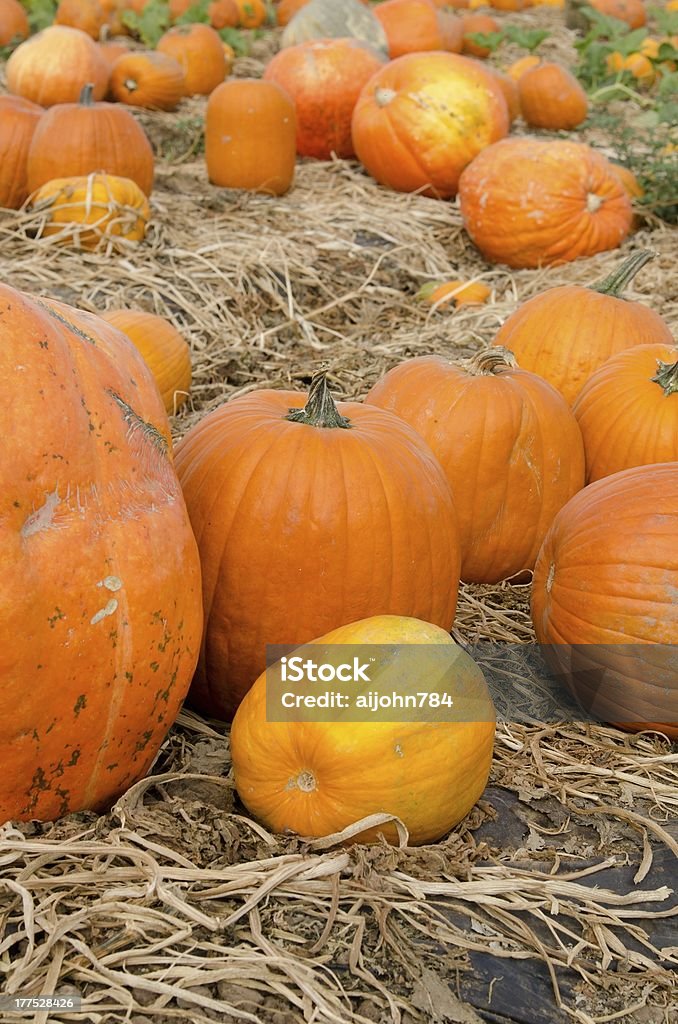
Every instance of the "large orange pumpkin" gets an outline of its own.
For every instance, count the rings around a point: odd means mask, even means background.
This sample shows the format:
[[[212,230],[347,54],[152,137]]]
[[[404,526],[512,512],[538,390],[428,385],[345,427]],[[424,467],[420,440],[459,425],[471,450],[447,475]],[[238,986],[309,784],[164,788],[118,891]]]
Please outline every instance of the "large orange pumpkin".
[[[617,270],[604,280],[591,286],[566,285],[548,289],[520,305],[505,322],[495,337],[494,343],[513,351],[520,366],[541,375],[562,393],[571,405],[590,376],[609,356],[632,346],[654,343],[672,344],[672,336],[668,327],[657,313],[643,304],[625,299],[622,293],[635,275],[654,255],[650,250],[640,250],[631,254]]]
[[[110,73],[109,65],[95,42],[85,33],[78,29],[60,25],[53,25],[26,40],[11,55],[6,66],[6,76],[8,90],[42,106],[73,102],[77,100],[87,83],[92,83],[92,95],[95,100],[101,100],[106,92]]]
[[[157,50],[177,60],[184,70],[186,95],[209,95],[217,86],[223,82],[227,72],[226,58],[221,38],[215,29],[206,24],[197,23],[185,25],[178,25],[168,30],[157,43]]]
[[[186,401],[190,391],[192,375],[191,359],[189,346],[181,334],[169,321],[158,315],[146,311],[130,309],[116,309],[103,313],[102,318],[125,334],[140,352],[153,375],[168,413],[173,415]]]
[[[518,80],[519,103],[523,119],[528,125],[553,130],[569,130],[575,128],[586,119],[588,112],[588,95],[571,72],[555,62],[542,62],[521,74]]]
[[[0,819],[52,819],[84,808],[101,809],[145,774],[176,715],[189,684],[198,655],[202,619],[198,554],[172,461],[167,418],[150,373],[139,354],[121,334],[95,316],[0,285],[0,305],[3,329],[0,363],[8,391],[0,413],[4,435],[12,438],[1,460],[3,584],[0,594]]]
[[[27,14],[19,0],[0,0],[0,47],[5,47],[27,38],[30,30]]]
[[[461,579],[471,582],[492,583],[532,568],[547,529],[562,506],[584,485],[584,449],[577,423],[562,397],[544,379],[516,367],[509,354],[496,349],[481,353],[465,369],[437,356],[417,357],[395,366],[369,391],[366,401],[395,413],[414,428],[429,445],[443,467],[452,488],[459,521],[462,551]]]
[[[678,348],[667,344],[637,345],[609,358],[589,379],[581,390],[573,409],[583,435],[587,462],[587,480],[592,481],[625,469],[653,463],[678,461]]]
[[[27,159],[31,141],[39,120],[44,113],[44,109],[29,101],[18,96],[0,96],[0,207],[18,209],[28,196],[27,177]]]
[[[410,426],[386,411],[356,402],[333,404],[323,374],[315,376],[308,399],[298,392],[264,390],[236,398],[204,417],[177,446],[176,463],[204,566],[205,635],[191,700],[200,711],[229,718],[266,664],[266,645],[305,643],[329,629],[374,614],[412,615],[449,629],[454,618],[459,577],[459,536],[450,486],[429,448]]]
[[[535,568],[532,595],[532,616],[537,637],[555,673],[586,709],[603,720],[634,730],[655,727],[678,739],[678,600],[678,461],[624,470],[591,484],[573,498],[557,516],[545,540]]]
[[[295,105],[297,129],[296,142],[297,152],[303,156],[327,159],[334,153],[344,159],[354,155],[351,133],[352,114],[362,88],[370,78],[386,62],[377,52],[358,40],[346,39],[313,40],[284,49],[274,56],[264,71],[264,80],[275,82],[289,94]]]
[[[486,259],[520,268],[561,263],[617,247],[629,233],[634,218],[629,197],[607,160],[584,143],[526,137],[518,137],[500,141],[482,151],[462,173],[459,183],[460,207],[464,224],[471,238]]]
[[[484,790],[490,772],[496,716],[481,670],[442,628],[411,618],[376,616],[341,627],[294,651],[289,657],[312,658],[331,666],[361,660],[370,652],[370,682],[350,683],[351,708],[334,711],[330,720],[313,720],[313,712],[295,712],[296,721],[273,721],[267,713],[267,691],[281,675],[280,662],[259,677],[240,705],[232,726],[230,738],[236,788],[247,808],[271,830],[313,836],[330,835],[365,817],[381,813],[396,815],[408,829],[410,845],[436,841],[457,824],[471,809]],[[388,720],[385,714],[365,712],[361,721],[352,720],[356,702],[370,691],[390,697],[394,689],[406,696],[420,692],[454,700],[454,712],[442,705],[427,720],[417,721],[414,712],[400,712],[398,721]],[[361,831],[355,838],[361,842],[374,841],[380,832],[393,842],[397,834],[393,824]],[[296,685],[293,692],[303,698],[303,686]],[[393,659],[394,647],[403,653]]]
[[[456,194],[460,173],[480,150],[506,134],[509,124],[507,105],[498,82],[477,61],[452,53],[419,53],[404,56],[392,61],[374,75],[365,86],[354,110],[352,129],[355,153],[371,175],[380,183],[400,191],[422,190],[425,194],[443,198]]]

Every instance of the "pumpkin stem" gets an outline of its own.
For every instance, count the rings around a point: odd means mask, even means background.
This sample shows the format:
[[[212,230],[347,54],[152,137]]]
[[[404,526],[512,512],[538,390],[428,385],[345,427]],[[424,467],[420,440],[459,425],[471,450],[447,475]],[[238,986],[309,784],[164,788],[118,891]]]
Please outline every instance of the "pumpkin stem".
[[[86,83],[82,89],[79,98],[79,104],[85,106],[92,106],[93,102],[93,95],[94,83]]]
[[[467,372],[473,376],[492,375],[503,372],[508,369],[519,368],[513,352],[501,346],[494,346],[488,349],[481,351],[471,358],[467,367]]]
[[[311,382],[305,407],[301,409],[291,408],[284,419],[320,428],[339,428],[346,429],[350,428],[350,420],[340,414],[329,390],[326,374],[323,370],[314,374]]]
[[[678,361],[672,363],[665,363],[658,359],[657,364],[657,373],[651,380],[657,383],[664,389],[664,393],[666,397],[678,392]]]
[[[618,298],[625,298],[621,294],[643,266],[658,255],[654,250],[644,249],[633,253],[615,270],[604,279],[596,284],[590,286],[592,290]]]

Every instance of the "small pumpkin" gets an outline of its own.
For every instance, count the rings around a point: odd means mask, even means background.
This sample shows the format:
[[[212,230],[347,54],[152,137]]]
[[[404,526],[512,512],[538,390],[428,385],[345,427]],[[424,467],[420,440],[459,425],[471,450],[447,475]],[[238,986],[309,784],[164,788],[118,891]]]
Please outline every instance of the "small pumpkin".
[[[64,244],[90,249],[96,249],[103,240],[124,239],[129,242],[139,242],[144,238],[147,224],[150,218],[150,208],[146,197],[137,184],[129,179],[105,174],[92,173],[88,176],[61,178],[48,181],[31,196],[30,209],[40,217],[38,237],[58,236],[58,240]]]
[[[608,278],[590,286],[566,285],[548,289],[519,305],[515,312],[505,321],[495,337],[494,344],[511,349],[521,367],[541,375],[560,391],[571,406],[592,373],[612,355],[632,346],[656,343],[668,345],[672,344],[672,335],[667,325],[655,311],[641,303],[625,299],[622,294],[638,272],[655,255],[650,249],[633,252]]]
[[[486,35],[500,31],[499,23],[491,16],[480,13],[462,16],[463,35],[462,52],[480,58],[485,58],[491,53],[490,49],[474,41],[471,37],[476,34]]]
[[[185,78],[182,66],[173,58],[161,52],[155,51],[134,51],[120,57],[112,66],[110,84],[110,91],[113,97],[120,102],[135,106],[170,111],[175,110],[185,93]]]
[[[515,61],[508,67],[506,72],[510,78],[517,82],[526,71],[538,67],[542,60],[534,54],[529,54]]]
[[[54,24],[63,25],[82,30],[95,40],[98,40],[107,18],[106,12],[98,0],[60,0],[54,16]]]
[[[115,309],[101,314],[102,318],[127,336],[139,351],[154,377],[168,414],[173,415],[186,403],[190,392],[192,373],[190,350],[188,344],[180,333],[167,319],[146,311],[130,309]]]
[[[238,11],[238,25],[242,28],[257,28],[261,26],[266,22],[267,16],[267,9],[264,0],[234,0]]]
[[[466,282],[458,280],[452,280],[443,283],[430,282],[424,285],[417,294],[417,298],[442,309],[451,305],[458,306],[469,304],[483,304],[491,294],[491,288],[479,281]]]
[[[29,36],[30,30],[27,14],[19,0],[0,0],[0,47],[5,47],[13,45],[24,40]]]
[[[85,84],[91,83],[93,100],[101,100],[107,91],[110,70],[108,63],[95,42],[85,33],[78,29],[60,25],[52,25],[21,43],[8,59],[6,66],[6,77],[8,90],[44,107],[77,101]]]
[[[207,24],[195,23],[186,25],[177,25],[167,31],[159,40],[156,49],[160,52],[173,58],[183,67],[185,78],[185,92],[187,96],[200,95],[208,95],[223,82],[226,75],[226,59],[221,39],[216,30]]]
[[[213,0],[209,3],[207,11],[211,27],[217,30],[238,26],[240,22],[240,10],[235,0]]]
[[[119,57],[128,55],[131,51],[127,43],[122,40],[107,40],[98,43],[98,48],[108,63],[111,70],[113,65]]]
[[[18,209],[29,195],[27,184],[27,160],[31,141],[39,120],[44,112],[43,108],[21,97],[4,95],[0,97],[0,207]]]
[[[372,651],[370,676],[383,694],[399,690],[425,691],[439,698],[449,695],[457,708],[453,715],[442,713],[431,721],[385,721],[377,715],[376,720],[352,721],[350,712],[337,711],[329,721],[299,721],[270,721],[267,712],[267,678],[280,677],[280,662],[259,677],[240,705],[232,726],[230,738],[236,788],[247,809],[271,830],[317,837],[336,833],[356,821],[379,812],[397,816],[408,829],[410,845],[434,842],[452,829],[471,809],[486,787],[490,769],[495,729],[495,711],[481,670],[443,629],[415,619],[384,615],[361,620],[334,630],[296,650],[289,657],[322,659],[325,664],[338,664]],[[398,836],[392,823],[360,832],[355,838],[359,842],[375,842],[380,832],[392,843]],[[350,684],[354,700],[365,699],[374,682]],[[404,665],[416,665],[417,679],[403,680]],[[394,659],[392,654],[395,644],[404,654]],[[417,644],[416,663],[409,646]]]
[[[519,104],[523,119],[528,125],[553,130],[569,130],[575,128],[586,119],[588,112],[588,96],[572,73],[555,62],[544,61],[520,75],[518,82]]]
[[[374,7],[374,14],[383,27],[388,44],[388,51],[391,59],[415,52],[442,50],[446,49],[441,20],[438,11],[430,0],[385,0]]]

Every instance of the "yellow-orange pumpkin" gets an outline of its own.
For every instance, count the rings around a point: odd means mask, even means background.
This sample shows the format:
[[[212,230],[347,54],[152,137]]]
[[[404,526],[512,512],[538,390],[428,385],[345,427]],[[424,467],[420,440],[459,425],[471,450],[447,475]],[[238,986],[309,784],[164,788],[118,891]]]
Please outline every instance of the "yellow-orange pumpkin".
[[[135,182],[127,178],[111,175],[93,173],[89,175],[55,179],[47,182],[31,195],[30,209],[39,217],[37,227],[40,237],[53,237],[63,244],[90,249],[97,248],[101,242],[122,239],[132,242],[139,242],[144,238],[147,224],[150,218],[150,210],[147,198]]]
[[[140,352],[152,373],[168,414],[173,415],[187,401],[190,391],[192,375],[191,359],[189,346],[178,330],[165,318],[146,311],[130,309],[115,309],[101,314],[103,319],[124,333]]]

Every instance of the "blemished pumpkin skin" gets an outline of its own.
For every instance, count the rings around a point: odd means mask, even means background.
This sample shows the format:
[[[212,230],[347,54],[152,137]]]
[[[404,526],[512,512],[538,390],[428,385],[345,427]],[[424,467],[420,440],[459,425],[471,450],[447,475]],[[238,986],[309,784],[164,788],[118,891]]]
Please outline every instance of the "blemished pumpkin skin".
[[[628,195],[606,159],[585,144],[566,140],[546,140],[526,136],[502,140],[484,149],[464,170],[459,181],[460,208],[465,229],[486,260],[518,268],[533,268],[566,262],[618,247],[632,227],[633,213]]]
[[[197,709],[220,718],[230,718],[248,689],[266,666],[266,644],[302,644],[332,628],[376,613],[416,616],[449,630],[454,619],[459,578],[459,537],[452,495],[444,473],[424,441],[407,424],[383,410],[355,402],[333,403],[322,373],[314,378],[308,398],[299,392],[261,390],[230,401],[202,419],[177,445],[176,464],[204,567],[205,633],[199,665],[191,692],[191,702]]]
[[[392,61],[372,77],[361,92],[353,114],[352,133],[356,154],[370,175],[383,185],[404,192],[421,190],[426,195],[447,199],[456,193],[461,172],[481,149],[505,135],[509,126],[507,106],[500,86],[479,62],[456,54],[431,52],[410,54]]]
[[[360,40],[346,39],[313,40],[281,50],[269,61],[262,79],[277,83],[293,99],[296,115],[296,147],[298,155],[328,160],[333,152],[339,157],[348,158],[354,155],[351,131],[351,119],[359,94],[369,78],[385,64],[384,59]]]
[[[209,181],[218,186],[282,195],[293,185],[296,165],[296,115],[293,100],[276,82],[239,78],[223,83],[214,90],[207,103],[205,127],[205,156]]]
[[[169,111],[175,110],[185,93],[185,76],[182,66],[173,58],[164,53],[153,51],[135,51],[122,56],[112,65],[110,84],[110,93],[117,101],[130,105]]]
[[[40,237],[61,236],[58,240],[63,244],[95,250],[103,239],[121,238],[131,242],[139,242],[145,237],[146,227],[150,217],[150,209],[147,198],[136,183],[127,178],[112,175],[92,173],[86,176],[75,176],[50,180],[32,194],[30,204],[31,210],[43,213],[44,221],[40,227]]]
[[[94,102],[86,86],[78,103],[59,104],[47,111],[40,120],[33,136],[28,156],[27,177],[28,190],[32,192],[55,178],[78,176],[100,171],[133,180],[146,195],[151,195],[154,175],[154,160],[152,148],[144,130],[132,113],[123,106],[107,102]]]
[[[98,40],[102,29],[107,19],[106,12],[98,0],[60,0],[54,18],[54,24],[64,25],[79,29],[85,32],[94,40]]]
[[[373,7],[373,12],[383,27],[388,43],[389,57],[393,59],[409,53],[442,50],[446,49],[439,13],[430,0],[385,0]]]
[[[0,362],[9,391],[0,416],[5,436],[13,438],[2,460],[2,509],[0,529],[3,558],[3,586],[0,595],[0,762],[0,819],[50,820],[81,809],[101,810],[146,773],[182,702],[197,659],[202,622],[199,559],[172,461],[168,421],[148,368],[124,336],[92,315],[0,285],[3,332]]]
[[[545,540],[535,568],[532,592],[532,615],[536,636],[551,667],[561,682],[594,716],[630,731],[654,728],[678,739],[678,546],[678,462],[632,468],[593,482],[571,500],[557,516]]]
[[[95,42],[81,30],[60,25],[53,25],[36,34],[19,45],[9,58],[6,65],[6,78],[8,91],[45,107],[77,101],[85,85],[92,83],[93,100],[101,100],[107,91],[110,71],[109,65]]]
[[[15,44],[18,41],[24,40],[29,36],[30,30],[27,14],[19,0],[0,0],[0,48]]]
[[[518,84],[519,101],[522,117],[528,125],[553,130],[569,130],[575,128],[586,119],[588,112],[588,96],[572,73],[555,62],[542,62],[537,66],[526,71],[519,77]]]
[[[40,118],[44,112],[43,108],[21,97],[4,95],[0,97],[0,207],[18,209],[28,196],[27,179],[27,162],[28,152],[34,131]]]
[[[542,376],[561,392],[571,406],[574,402],[586,381],[610,356],[633,346],[655,343],[672,344],[672,333],[658,313],[641,303],[625,299],[622,292],[638,272],[655,255],[647,249],[632,253],[608,278],[590,286],[566,285],[548,289],[523,303],[506,320],[495,337],[494,344],[510,349],[521,367]]]
[[[437,457],[450,483],[458,515],[462,554],[461,577],[465,582],[492,583],[532,569],[546,532],[559,509],[585,484],[584,446],[575,418],[560,395],[544,379],[516,367],[509,354],[496,349],[481,353],[465,368],[436,356],[416,357],[395,366],[372,388],[364,401],[395,413],[419,433]]]
[[[583,436],[586,455],[588,482],[637,466],[665,462],[678,462],[678,348],[670,345],[638,345],[611,357],[591,376],[582,389],[573,408]]]
[[[102,318],[124,333],[141,353],[155,380],[168,414],[173,416],[187,400],[190,392],[192,376],[191,358],[189,346],[178,330],[165,318],[145,311],[130,309],[116,309],[101,314]]]
[[[441,628],[409,617],[376,616],[335,629],[289,656],[318,655],[318,644],[327,650],[330,664],[340,657],[343,649],[365,655],[365,645],[422,645],[416,665],[421,674],[411,682],[411,689],[451,695],[457,706],[457,721],[442,713],[437,721],[384,721],[348,722],[338,710],[334,721],[268,722],[266,696],[266,671],[258,678],[238,709],[229,735],[237,792],[250,812],[276,833],[291,831],[311,838],[330,835],[367,816],[380,813],[393,814],[407,826],[411,846],[438,840],[462,820],[482,794],[490,774],[495,728],[495,712],[481,669]],[[375,646],[376,665],[371,678],[378,680],[379,693],[388,693],[401,682],[403,670],[396,659],[379,665],[390,648]],[[395,828],[391,823],[362,831],[353,838],[359,842],[376,842],[380,833],[391,842],[398,840]],[[440,679],[443,647],[450,650],[444,677]],[[373,687],[360,682],[355,685],[355,695]]]
[[[170,56],[177,60],[184,70],[185,82],[185,92],[187,96],[211,94],[215,88],[223,82],[227,72],[226,59],[221,39],[216,30],[208,25],[197,23],[186,25],[178,25],[168,30],[159,40],[156,49],[160,52]]]

